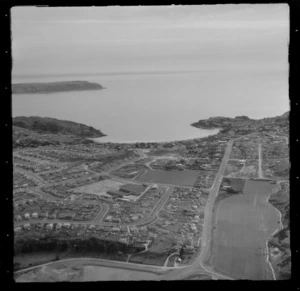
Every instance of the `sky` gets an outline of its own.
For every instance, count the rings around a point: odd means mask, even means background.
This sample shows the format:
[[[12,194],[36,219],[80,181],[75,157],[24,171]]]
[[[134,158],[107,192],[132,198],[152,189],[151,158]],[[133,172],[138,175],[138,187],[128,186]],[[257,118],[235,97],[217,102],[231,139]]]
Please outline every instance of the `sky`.
[[[13,75],[67,74],[86,73],[90,74],[115,72],[200,71],[230,70],[237,71],[288,72],[289,16],[289,8],[287,4],[225,4],[227,5],[149,6],[122,7],[118,6],[98,7],[13,7],[11,11],[12,33]]]

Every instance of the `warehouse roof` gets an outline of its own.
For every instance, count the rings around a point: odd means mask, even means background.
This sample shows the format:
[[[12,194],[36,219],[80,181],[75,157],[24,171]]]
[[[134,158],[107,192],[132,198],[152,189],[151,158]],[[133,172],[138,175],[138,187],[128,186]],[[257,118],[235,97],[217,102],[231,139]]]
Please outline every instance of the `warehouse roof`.
[[[144,185],[132,184],[125,184],[120,187],[120,191],[121,191],[135,195],[139,195],[144,191],[146,187],[142,186]]]

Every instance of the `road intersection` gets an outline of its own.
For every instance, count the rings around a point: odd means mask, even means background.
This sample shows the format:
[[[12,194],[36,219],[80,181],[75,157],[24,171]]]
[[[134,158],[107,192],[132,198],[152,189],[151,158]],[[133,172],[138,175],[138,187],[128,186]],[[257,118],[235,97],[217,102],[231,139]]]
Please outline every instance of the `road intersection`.
[[[155,270],[161,273],[161,274],[166,273],[166,279],[168,278],[171,280],[179,277],[183,278],[190,275],[202,273],[211,275],[215,279],[224,279],[229,280],[234,279],[217,272],[206,262],[209,255],[211,246],[212,235],[213,208],[227,165],[231,152],[234,141],[244,137],[244,136],[228,141],[226,149],[219,169],[212,186],[209,190],[209,196],[205,207],[205,211],[200,253],[191,265],[181,265],[173,267],[167,267],[166,264],[162,267],[156,266],[152,266]],[[126,225],[129,226],[133,225],[138,226],[148,224],[157,218],[157,215],[162,208],[173,191],[175,185],[156,184],[168,187],[148,217],[142,221],[138,222],[127,223]],[[76,222],[76,224],[90,224],[110,226],[114,226],[115,224],[107,222],[103,222],[102,220],[109,209],[108,205],[104,203],[101,203],[101,210],[92,222]],[[113,262],[120,267],[129,267],[125,264],[135,265],[138,270],[143,270],[151,268],[151,266],[120,262]],[[51,223],[58,222],[54,220],[44,219],[39,222],[47,222]],[[109,171],[111,172],[123,166],[123,164]],[[104,260],[96,259],[87,259],[90,261],[98,260],[102,262]],[[99,174],[108,174],[107,172],[97,173]],[[124,180],[119,178],[118,180]],[[18,225],[22,223],[17,223]],[[259,151],[261,151],[260,147]],[[142,158],[140,157],[136,159]]]

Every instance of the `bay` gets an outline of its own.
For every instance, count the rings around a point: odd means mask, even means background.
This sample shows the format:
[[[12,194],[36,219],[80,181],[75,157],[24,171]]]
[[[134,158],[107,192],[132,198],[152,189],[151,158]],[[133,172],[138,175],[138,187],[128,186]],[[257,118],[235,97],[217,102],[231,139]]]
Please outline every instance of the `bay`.
[[[28,82],[43,82],[77,80],[96,82],[104,86],[105,90],[68,92],[45,94],[21,94],[12,96],[12,116],[35,116],[50,117],[82,123],[99,129],[108,136],[96,140],[106,142],[142,142],[183,140],[204,137],[218,132],[218,130],[204,130],[191,127],[191,123],[214,116],[223,116],[232,117],[240,115],[246,115],[253,118],[269,117],[283,114],[288,108],[287,76],[284,72],[222,71],[136,73],[118,74],[68,75],[52,76],[48,75],[13,77],[13,83]]]

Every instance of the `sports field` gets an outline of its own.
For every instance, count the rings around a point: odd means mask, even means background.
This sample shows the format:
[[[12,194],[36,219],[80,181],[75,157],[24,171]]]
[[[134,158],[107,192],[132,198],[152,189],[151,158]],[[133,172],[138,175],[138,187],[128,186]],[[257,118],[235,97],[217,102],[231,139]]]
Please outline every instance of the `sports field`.
[[[210,263],[215,270],[237,279],[264,280],[272,280],[273,278],[270,266],[266,261],[266,241],[271,234],[279,227],[279,217],[278,213],[266,200],[275,186],[266,181],[255,181],[247,180],[244,189],[244,193],[239,195],[233,195],[220,201],[216,209],[216,217],[215,224],[216,228],[213,234],[212,255]]]
[[[73,190],[75,192],[88,194],[92,194],[102,196],[100,195],[108,196],[110,196],[105,193],[110,190],[115,191],[119,189],[119,187],[123,185],[124,183],[119,182],[109,179],[110,180],[105,180],[95,183],[80,187],[77,188]]]

